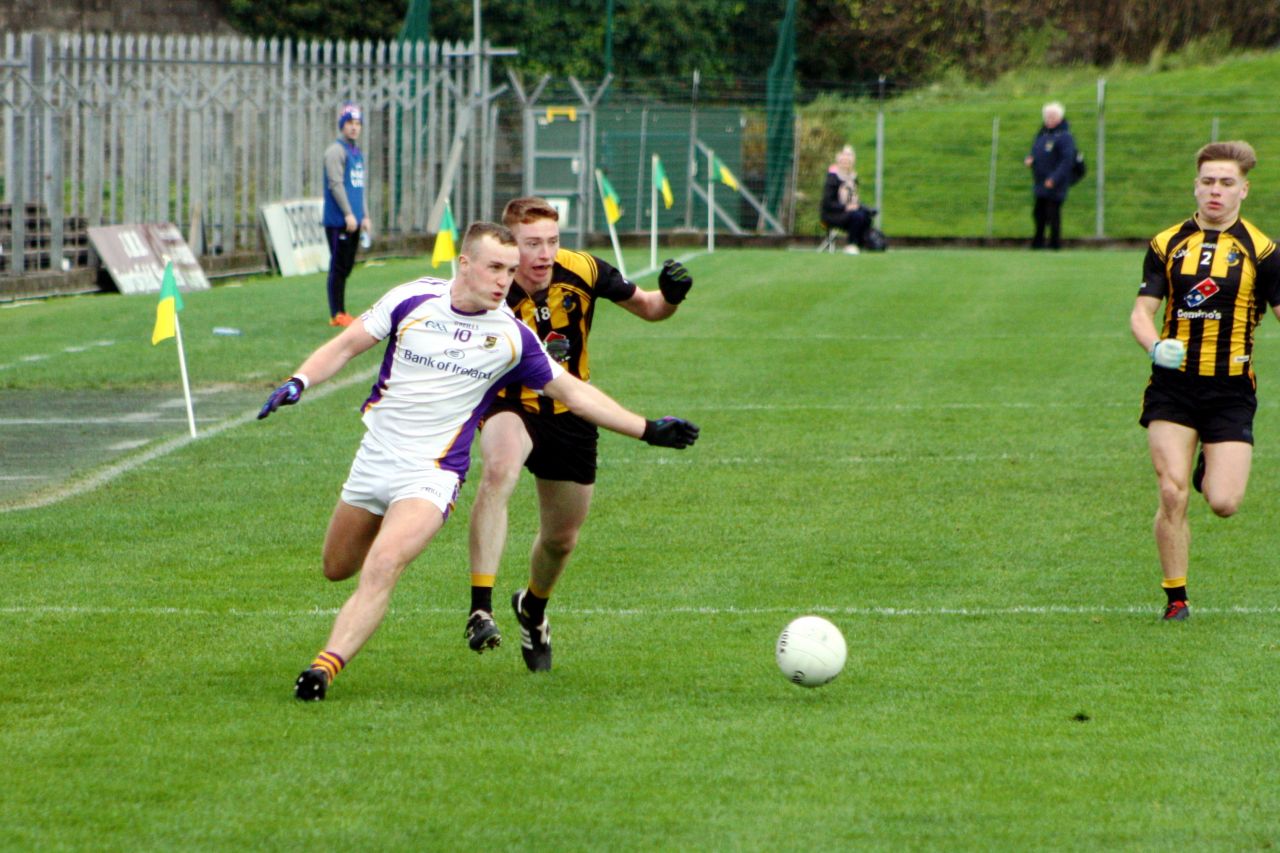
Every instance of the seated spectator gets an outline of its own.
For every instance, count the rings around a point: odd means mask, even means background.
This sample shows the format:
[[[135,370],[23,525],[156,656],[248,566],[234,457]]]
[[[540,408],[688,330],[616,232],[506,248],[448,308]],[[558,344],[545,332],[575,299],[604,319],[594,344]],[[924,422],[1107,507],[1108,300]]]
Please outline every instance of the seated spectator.
[[[836,162],[830,166],[825,181],[821,206],[821,220],[830,228],[839,228],[845,230],[848,236],[848,243],[843,251],[849,254],[859,254],[876,211],[860,204],[858,178],[855,169],[856,156],[853,147],[846,145],[836,156]]]

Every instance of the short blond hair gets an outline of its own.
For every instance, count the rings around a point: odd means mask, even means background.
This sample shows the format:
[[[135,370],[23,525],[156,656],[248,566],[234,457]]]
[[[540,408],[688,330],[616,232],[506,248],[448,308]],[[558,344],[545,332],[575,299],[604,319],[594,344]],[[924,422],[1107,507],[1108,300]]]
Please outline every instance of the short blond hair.
[[[500,245],[514,247],[518,245],[514,234],[506,226],[495,223],[483,221],[475,221],[468,227],[462,240],[460,253],[470,257],[475,250],[477,244],[485,237],[491,237]]]
[[[1249,171],[1257,165],[1256,153],[1250,144],[1242,140],[1234,140],[1223,142],[1215,142],[1204,145],[1197,153],[1196,163],[1197,173],[1204,162],[1215,161],[1232,161],[1237,164],[1242,175],[1247,175]]]

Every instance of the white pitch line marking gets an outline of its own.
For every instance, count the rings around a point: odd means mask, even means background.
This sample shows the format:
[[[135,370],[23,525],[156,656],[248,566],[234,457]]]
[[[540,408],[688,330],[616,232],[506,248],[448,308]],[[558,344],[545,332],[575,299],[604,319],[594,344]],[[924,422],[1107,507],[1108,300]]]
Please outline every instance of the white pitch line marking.
[[[162,417],[157,413],[133,413],[128,415],[98,418],[34,418],[24,419],[20,418],[6,419],[0,418],[0,426],[109,425],[134,424],[144,423],[148,424],[179,423],[187,423],[186,417]],[[213,419],[197,417],[197,422],[208,421]]]
[[[1075,410],[1082,410],[1086,405],[1076,402],[1062,401],[1018,402],[1013,401],[989,402],[872,403],[852,401],[847,403],[810,403],[776,404],[745,403],[741,404],[714,404],[714,409],[736,411],[798,411],[811,410],[856,411],[868,410],[885,411],[954,410],[981,410],[1004,409],[1025,410],[1065,408]],[[1141,400],[1089,404],[1089,408],[1131,408],[1136,411],[1141,408]]]
[[[185,434],[156,445],[138,455],[104,468],[84,478],[76,479],[62,486],[23,501],[0,505],[0,513],[44,507],[91,491],[154,460],[181,448],[194,441],[209,438],[229,429],[249,423],[256,419],[259,410],[255,408],[243,414],[214,424],[206,428],[194,439]],[[321,398],[361,382],[368,382],[375,371],[361,371],[339,380],[329,382],[309,394],[309,399]],[[100,345],[109,345],[113,342],[100,342]]]
[[[64,347],[60,353],[73,354],[83,352],[92,347],[105,347],[114,345],[115,340],[100,340],[88,344]],[[53,354],[33,354],[19,357],[19,362],[26,364],[36,363],[51,358]],[[0,370],[9,369],[18,365],[10,364],[0,364]]]
[[[608,608],[555,608],[559,615],[588,617],[739,616],[764,616],[806,613],[856,617],[921,618],[1036,616],[1076,616],[1135,615],[1156,618],[1159,609],[1147,604],[1123,606],[1016,605],[1005,607],[903,607],[833,606],[746,608],[724,607]],[[332,617],[338,612],[337,608],[277,609],[250,610],[233,608],[222,610],[170,607],[99,607],[52,605],[0,606],[0,614],[35,616],[177,616],[195,618],[230,616],[270,618],[293,617]],[[1245,606],[1207,607],[1196,605],[1196,616],[1207,615],[1280,616],[1280,605],[1267,607]],[[432,616],[457,616],[459,608],[423,607],[392,608],[391,613]]]
[[[700,257],[711,254],[707,250],[703,249],[698,251],[693,252],[674,258],[678,262],[682,264]],[[647,267],[630,277],[633,281],[655,273],[659,271],[660,267]]]
[[[120,442],[109,446],[108,449],[112,451],[125,451],[134,449],[148,444],[150,440],[146,439],[139,439]]]

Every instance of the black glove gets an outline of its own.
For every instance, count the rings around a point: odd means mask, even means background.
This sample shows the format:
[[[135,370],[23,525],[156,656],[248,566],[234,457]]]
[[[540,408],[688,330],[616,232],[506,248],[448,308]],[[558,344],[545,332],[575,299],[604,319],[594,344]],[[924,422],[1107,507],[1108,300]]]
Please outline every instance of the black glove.
[[[682,449],[691,445],[695,442],[699,434],[699,428],[691,422],[678,418],[668,416],[655,420],[647,420],[642,440],[653,446],[666,447]]]
[[[659,276],[659,288],[665,300],[672,305],[677,305],[685,299],[693,284],[693,279],[684,266],[673,259],[669,259],[664,262],[662,270]]]
[[[304,389],[303,381],[296,377],[292,377],[272,393],[258,414],[257,419],[263,419],[283,405],[292,405],[298,402]]]

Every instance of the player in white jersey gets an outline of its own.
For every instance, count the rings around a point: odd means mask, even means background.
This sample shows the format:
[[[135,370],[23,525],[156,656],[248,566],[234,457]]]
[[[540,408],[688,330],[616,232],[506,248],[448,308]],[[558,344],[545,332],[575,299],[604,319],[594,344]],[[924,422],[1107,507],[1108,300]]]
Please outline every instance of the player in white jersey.
[[[334,581],[360,574],[356,589],[340,609],[325,649],[295,681],[295,697],[305,700],[322,700],[330,683],[375,631],[385,614],[398,578],[442,527],[466,472],[476,424],[500,386],[513,381],[544,392],[594,424],[661,446],[684,448],[697,440],[698,427],[675,417],[650,421],[621,407],[607,395],[558,368],[529,329],[503,307],[520,255],[510,230],[491,223],[474,223],[463,238],[457,277],[451,282],[426,278],[395,288],[338,335],[309,356],[290,379],[269,397],[258,418],[299,400],[304,389],[333,376],[354,357],[387,339],[387,348],[373,390],[362,410],[367,430],[329,524],[323,551],[324,575]]]

